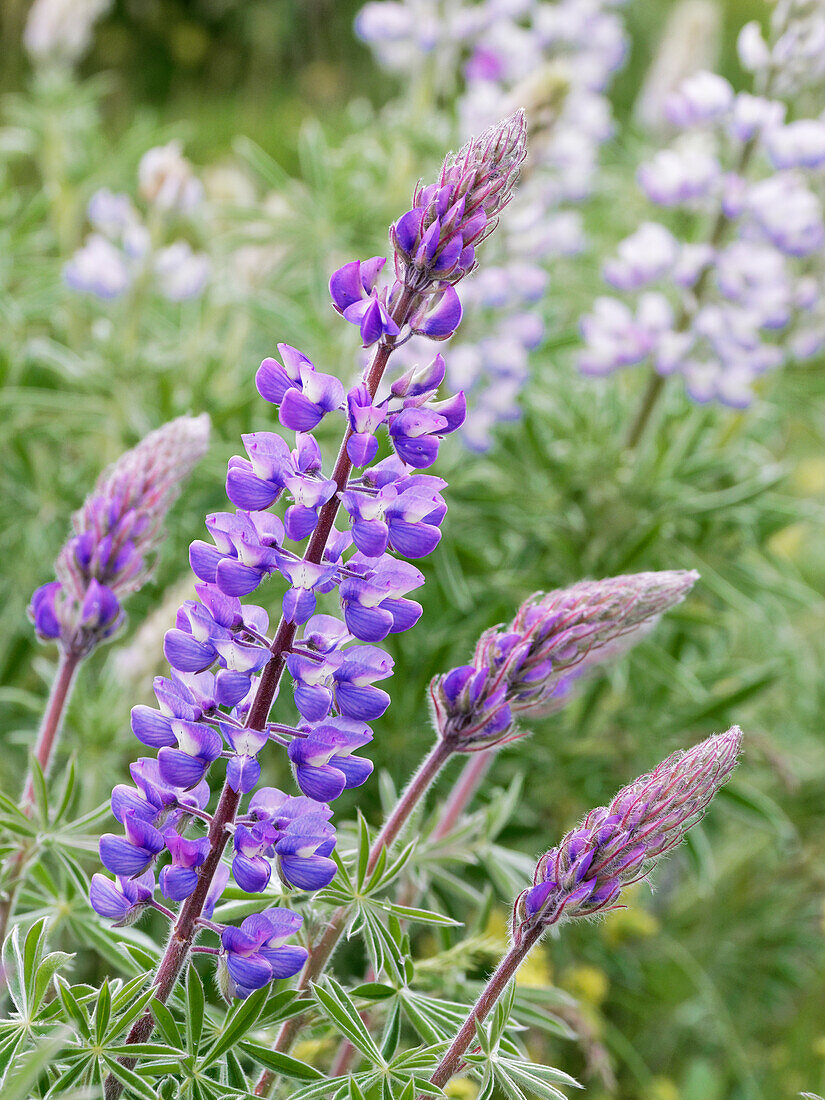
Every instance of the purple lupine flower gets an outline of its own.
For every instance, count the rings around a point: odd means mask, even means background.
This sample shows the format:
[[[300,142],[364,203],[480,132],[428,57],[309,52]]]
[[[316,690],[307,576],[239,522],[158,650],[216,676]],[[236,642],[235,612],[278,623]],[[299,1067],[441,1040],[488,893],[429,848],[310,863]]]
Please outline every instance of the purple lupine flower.
[[[495,227],[497,217],[510,199],[526,149],[526,130],[523,112],[518,111],[503,125],[497,125],[470,141],[453,157],[446,159],[438,182],[416,189],[413,208],[391,227],[391,240],[395,250],[397,278],[407,287],[419,292],[435,283],[455,283],[474,268],[476,248]]]
[[[147,582],[151,566],[151,556],[162,539],[162,523],[188,477],[208,449],[209,419],[205,414],[199,417],[181,417],[154,431],[104,473],[82,507],[73,517],[73,534],[59,554],[55,564],[57,580],[44,585],[33,594],[29,612],[40,640],[56,640],[65,651],[82,657],[115,632],[123,621],[122,600]]]
[[[243,437],[248,458],[234,457],[228,465],[227,492],[237,511],[212,513],[205,522],[212,541],[193,542],[189,561],[197,578],[196,598],[183,602],[163,644],[172,675],[155,680],[157,707],[139,706],[132,711],[132,730],[141,743],[157,750],[157,759],[141,758],[131,769],[135,787],[118,786],[111,807],[125,834],[104,836],[99,844],[102,863],[119,878],[145,874],[159,864],[160,888],[171,902],[191,897],[207,866],[211,876],[202,913],[212,914],[228,876],[227,862],[208,859],[211,835],[187,835],[203,823],[210,827],[208,774],[218,760],[225,760],[225,781],[218,805],[232,831],[231,869],[238,887],[253,893],[265,890],[274,870],[287,889],[317,892],[335,877],[335,837],[328,801],[366,781],[373,765],[357,752],[373,739],[368,723],[384,714],[391,697],[376,684],[392,675],[393,659],[373,642],[413,626],[421,614],[421,606],[405,597],[424,581],[419,569],[393,555],[420,558],[437,546],[446,509],[442,479],[419,472],[433,462],[442,436],[461,426],[464,398],[439,395],[445,371],[442,357],[402,378],[382,396],[372,368],[348,396],[337,380],[320,374],[299,350],[281,343],[280,361],[264,360],[256,377],[261,396],[279,406],[280,425],[297,433],[294,448],[280,435],[266,431]],[[448,282],[440,282],[413,292],[397,283],[383,298],[398,330],[429,331],[436,340],[457,323],[456,292]],[[287,970],[264,965],[272,937],[249,933],[250,924],[228,930],[210,922],[221,934],[230,987],[242,996]],[[302,796],[295,798],[273,788],[258,789],[261,750],[271,741],[285,749]],[[372,295],[380,264],[368,262],[332,277],[341,312],[351,308],[344,296]],[[322,451],[310,431],[327,412],[347,422],[333,477],[325,477]],[[267,578],[280,588],[281,620],[270,640],[269,617],[263,607],[241,604]],[[284,667],[292,680],[296,716],[284,723],[268,719]],[[514,169],[497,163],[508,147],[490,137],[474,170],[478,179]],[[378,449],[371,442],[382,425],[396,453],[371,466]],[[392,352],[392,330],[384,325],[385,348],[375,357],[379,364]],[[318,599],[337,602],[342,617],[316,610]],[[488,207],[505,201],[500,186],[490,183]],[[333,523],[340,502],[351,529],[338,530]],[[191,919],[191,909],[184,906],[178,921]],[[283,519],[272,510],[284,499]],[[354,461],[361,463],[359,476],[351,476]],[[501,133],[524,123],[510,120]]]
[[[725,80],[709,72],[694,73],[669,97],[667,117],[684,132],[639,169],[637,180],[650,201],[659,206],[693,208],[707,215],[710,229],[707,241],[681,242],[662,226],[648,222],[619,245],[617,257],[604,264],[604,278],[622,293],[646,292],[633,303],[614,298],[600,298],[580,322],[585,345],[579,357],[580,370],[597,376],[646,361],[660,375],[681,374],[689,397],[699,402],[718,401],[736,409],[750,405],[758,380],[793,356],[816,354],[820,325],[806,317],[804,284],[825,243],[825,208],[815,178],[825,164],[825,124],[821,118],[798,118],[786,123],[786,104],[780,100],[733,90]],[[780,5],[785,12],[774,28],[775,40],[784,42],[782,49],[769,48],[755,25],[744,31],[739,44],[744,67],[759,74],[757,84],[777,92],[791,73],[794,84],[815,70],[807,35],[819,33],[808,26],[803,8]],[[641,310],[649,311],[652,293],[658,302],[653,325],[642,323]]]
[[[296,349],[286,344],[279,344],[278,348],[284,365],[271,358],[263,360],[256,379],[259,392],[268,400],[279,407],[279,419],[283,426],[298,432],[307,432],[315,428],[327,413],[340,407],[344,399],[344,387],[336,377],[318,372],[309,359]]]
[[[549,927],[563,920],[590,916],[615,906],[623,888],[647,876],[659,858],[683,841],[685,835],[702,817],[713,796],[728,781],[736,765],[741,745],[742,732],[736,725],[723,734],[713,736],[686,751],[673,753],[653,770],[619,792],[608,806],[591,810],[580,825],[538,861],[532,887],[524,891],[515,902],[512,934],[518,943],[529,929]]]
[[[283,908],[273,907],[246,918],[239,927],[226,927],[220,935],[223,952],[218,978],[221,989],[228,998],[233,996],[242,999],[276,979],[290,977],[300,970],[307,958],[307,951],[301,947],[287,944],[286,940],[299,930],[304,920],[301,916]]]
[[[519,716],[538,715],[554,707],[555,694],[569,691],[569,677],[616,653],[613,647],[619,639],[638,640],[665,611],[682,601],[699,576],[695,572],[668,571],[615,577],[599,581],[587,581],[526,600],[510,625],[486,631],[478,641],[472,664],[458,667],[432,681],[430,688],[438,734],[455,752],[476,752],[524,735],[516,724]]]
[[[208,838],[188,839],[173,829],[168,829],[163,834],[167,850],[171,856],[171,862],[163,867],[159,876],[159,884],[161,892],[167,899],[179,902],[190,896],[197,884],[198,876],[197,869],[205,860],[210,847]]]
[[[152,899],[155,885],[154,874],[149,871],[134,878],[120,877],[112,880],[99,873],[93,874],[90,886],[90,902],[99,915],[115,922],[116,927],[129,925],[135,922]]]

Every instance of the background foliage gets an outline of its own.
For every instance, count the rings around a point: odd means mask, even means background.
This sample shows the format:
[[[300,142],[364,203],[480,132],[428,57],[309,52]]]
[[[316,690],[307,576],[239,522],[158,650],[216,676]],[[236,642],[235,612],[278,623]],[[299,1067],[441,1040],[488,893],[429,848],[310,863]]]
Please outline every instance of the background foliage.
[[[449,481],[450,510],[440,551],[425,562],[424,615],[419,627],[396,643],[392,707],[377,725],[372,755],[399,786],[429,741],[425,688],[432,674],[466,660],[481,629],[507,618],[530,592],[624,571],[696,567],[703,578],[689,601],[566,711],[537,725],[534,736],[501,754],[483,799],[523,775],[517,809],[499,839],[533,856],[617,787],[673,749],[737,720],[747,732],[745,762],[710,819],[658,876],[654,895],[639,889],[631,908],[547,942],[522,980],[525,988],[555,986],[580,1040],[543,1035],[530,1053],[583,1078],[593,1094],[661,1100],[754,1100],[825,1088],[823,905],[825,755],[821,728],[825,561],[825,363],[791,366],[767,380],[755,406],[744,413],[694,405],[673,385],[637,451],[627,454],[622,444],[646,380],[638,371],[596,382],[579,377],[572,363],[577,317],[599,290],[598,261],[592,254],[559,266],[543,306],[548,336],[533,362],[522,421],[499,430],[493,450],[479,456],[445,444],[439,470]],[[187,544],[201,535],[203,514],[223,506],[223,468],[241,433],[270,425],[252,384],[255,368],[279,339],[301,347],[323,368],[348,376],[357,362],[357,345],[332,322],[325,282],[337,262],[383,250],[383,227],[402,208],[410,185],[435,167],[450,136],[410,124],[380,107],[400,90],[351,36],[352,1],[202,3],[117,4],[101,25],[78,83],[56,86],[35,80],[18,45],[26,4],[8,2],[2,12],[5,99],[0,137],[0,412],[4,425],[0,450],[0,720],[2,789],[14,800],[51,675],[51,654],[37,646],[24,614],[31,590],[46,580],[69,521],[102,466],[160,422],[187,411],[211,413],[216,441],[174,514],[154,582],[130,602],[130,635],[95,656],[72,701],[62,753],[78,757],[78,810],[91,810],[123,775],[133,752],[127,717],[131,704],[148,699],[170,608],[156,622],[153,641],[130,645],[170,591],[184,582]],[[61,283],[60,266],[84,237],[84,203],[98,186],[133,189],[137,162],[146,147],[179,136],[196,165],[240,164],[250,197],[221,204],[192,232],[208,239],[219,272],[249,236],[276,249],[274,268],[241,297],[220,280],[203,300],[176,305],[132,298],[106,306],[82,301]],[[603,188],[587,209],[588,227],[606,252],[633,224],[634,172],[644,143],[628,116],[662,25],[666,6],[634,0],[626,12],[633,42],[629,66],[614,89],[621,134],[606,150]],[[480,980],[503,939],[509,892],[496,883],[473,956],[460,965],[461,982]],[[89,925],[88,903],[63,880],[55,880],[53,947],[75,950],[73,933]],[[737,82],[732,36],[760,4],[726,3],[722,71]],[[109,969],[105,949],[85,936],[71,981],[98,981]],[[375,781],[336,804],[339,818],[356,806],[377,823],[381,785]],[[416,932],[434,959],[460,940],[456,929]],[[613,1090],[592,1073],[604,1046],[619,1081]],[[338,973],[355,978],[364,961],[354,948],[338,960]],[[441,885],[447,912],[465,915],[467,903]],[[264,761],[266,782],[279,783],[274,760]]]

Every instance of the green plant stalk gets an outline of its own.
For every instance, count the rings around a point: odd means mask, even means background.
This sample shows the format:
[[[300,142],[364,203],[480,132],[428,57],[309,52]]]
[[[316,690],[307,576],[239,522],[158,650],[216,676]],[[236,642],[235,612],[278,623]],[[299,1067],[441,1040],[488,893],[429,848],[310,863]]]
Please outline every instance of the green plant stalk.
[[[34,750],[34,757],[45,776],[48,772],[60,734],[66,709],[74,686],[76,675],[83,658],[77,654],[61,649],[59,662],[39,731]],[[23,843],[10,858],[8,866],[8,882],[3,899],[0,903],[0,945],[4,941],[22,884],[22,876],[27,860],[36,847],[36,840]],[[33,776],[30,768],[26,774],[20,808],[28,815],[34,802]]]

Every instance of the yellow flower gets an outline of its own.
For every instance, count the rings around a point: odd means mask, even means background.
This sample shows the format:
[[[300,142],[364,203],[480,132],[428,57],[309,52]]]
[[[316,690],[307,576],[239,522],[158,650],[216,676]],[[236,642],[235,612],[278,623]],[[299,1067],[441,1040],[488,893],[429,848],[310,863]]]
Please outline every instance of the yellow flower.
[[[800,522],[791,524],[777,531],[767,540],[768,549],[777,556],[786,560],[792,561],[799,557],[800,553],[804,548],[810,534],[809,524]]]
[[[644,1095],[645,1100],[679,1100],[679,1090],[675,1083],[670,1079],[662,1076],[656,1076],[651,1082]]]
[[[605,972],[597,967],[586,965],[580,965],[566,972],[562,982],[563,987],[579,999],[592,1005],[597,1006],[603,1002],[609,990],[609,980]]]
[[[791,477],[791,484],[805,496],[825,494],[825,459],[818,457],[809,457],[798,462]]]
[[[607,915],[603,923],[603,935],[609,944],[616,945],[629,939],[636,938],[647,938],[657,934],[660,927],[658,920],[653,914],[643,907],[635,906],[631,904],[628,908],[615,910]]]
[[[308,1039],[297,1043],[293,1051],[294,1056],[302,1061],[312,1064],[317,1055],[330,1045],[330,1041],[325,1039],[312,1040]]]
[[[459,1076],[452,1079],[445,1088],[445,1094],[453,1100],[474,1100],[478,1093],[478,1086],[473,1082],[467,1078]]]

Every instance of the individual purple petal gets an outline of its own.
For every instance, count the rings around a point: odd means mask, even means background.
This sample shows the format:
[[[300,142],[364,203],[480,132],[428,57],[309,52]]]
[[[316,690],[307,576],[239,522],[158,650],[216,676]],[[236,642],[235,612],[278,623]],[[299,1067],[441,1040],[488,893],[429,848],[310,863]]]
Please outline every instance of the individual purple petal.
[[[457,293],[452,286],[447,286],[444,291],[438,305],[432,310],[420,321],[416,323],[415,332],[433,339],[445,339],[452,335],[459,326],[462,316],[462,307]]]
[[[158,711],[145,705],[139,705],[132,708],[131,715],[131,729],[135,736],[144,744],[153,748],[159,748],[165,745],[172,746],[176,745],[176,739],[172,731],[170,718],[162,714]]]
[[[271,866],[268,861],[259,856],[250,858],[236,853],[232,862],[232,873],[238,886],[247,892],[256,893],[262,892],[267,886],[271,876]]]
[[[226,781],[232,789],[243,794],[251,792],[257,784],[262,769],[256,758],[243,755],[239,755],[231,758],[227,763]]]

